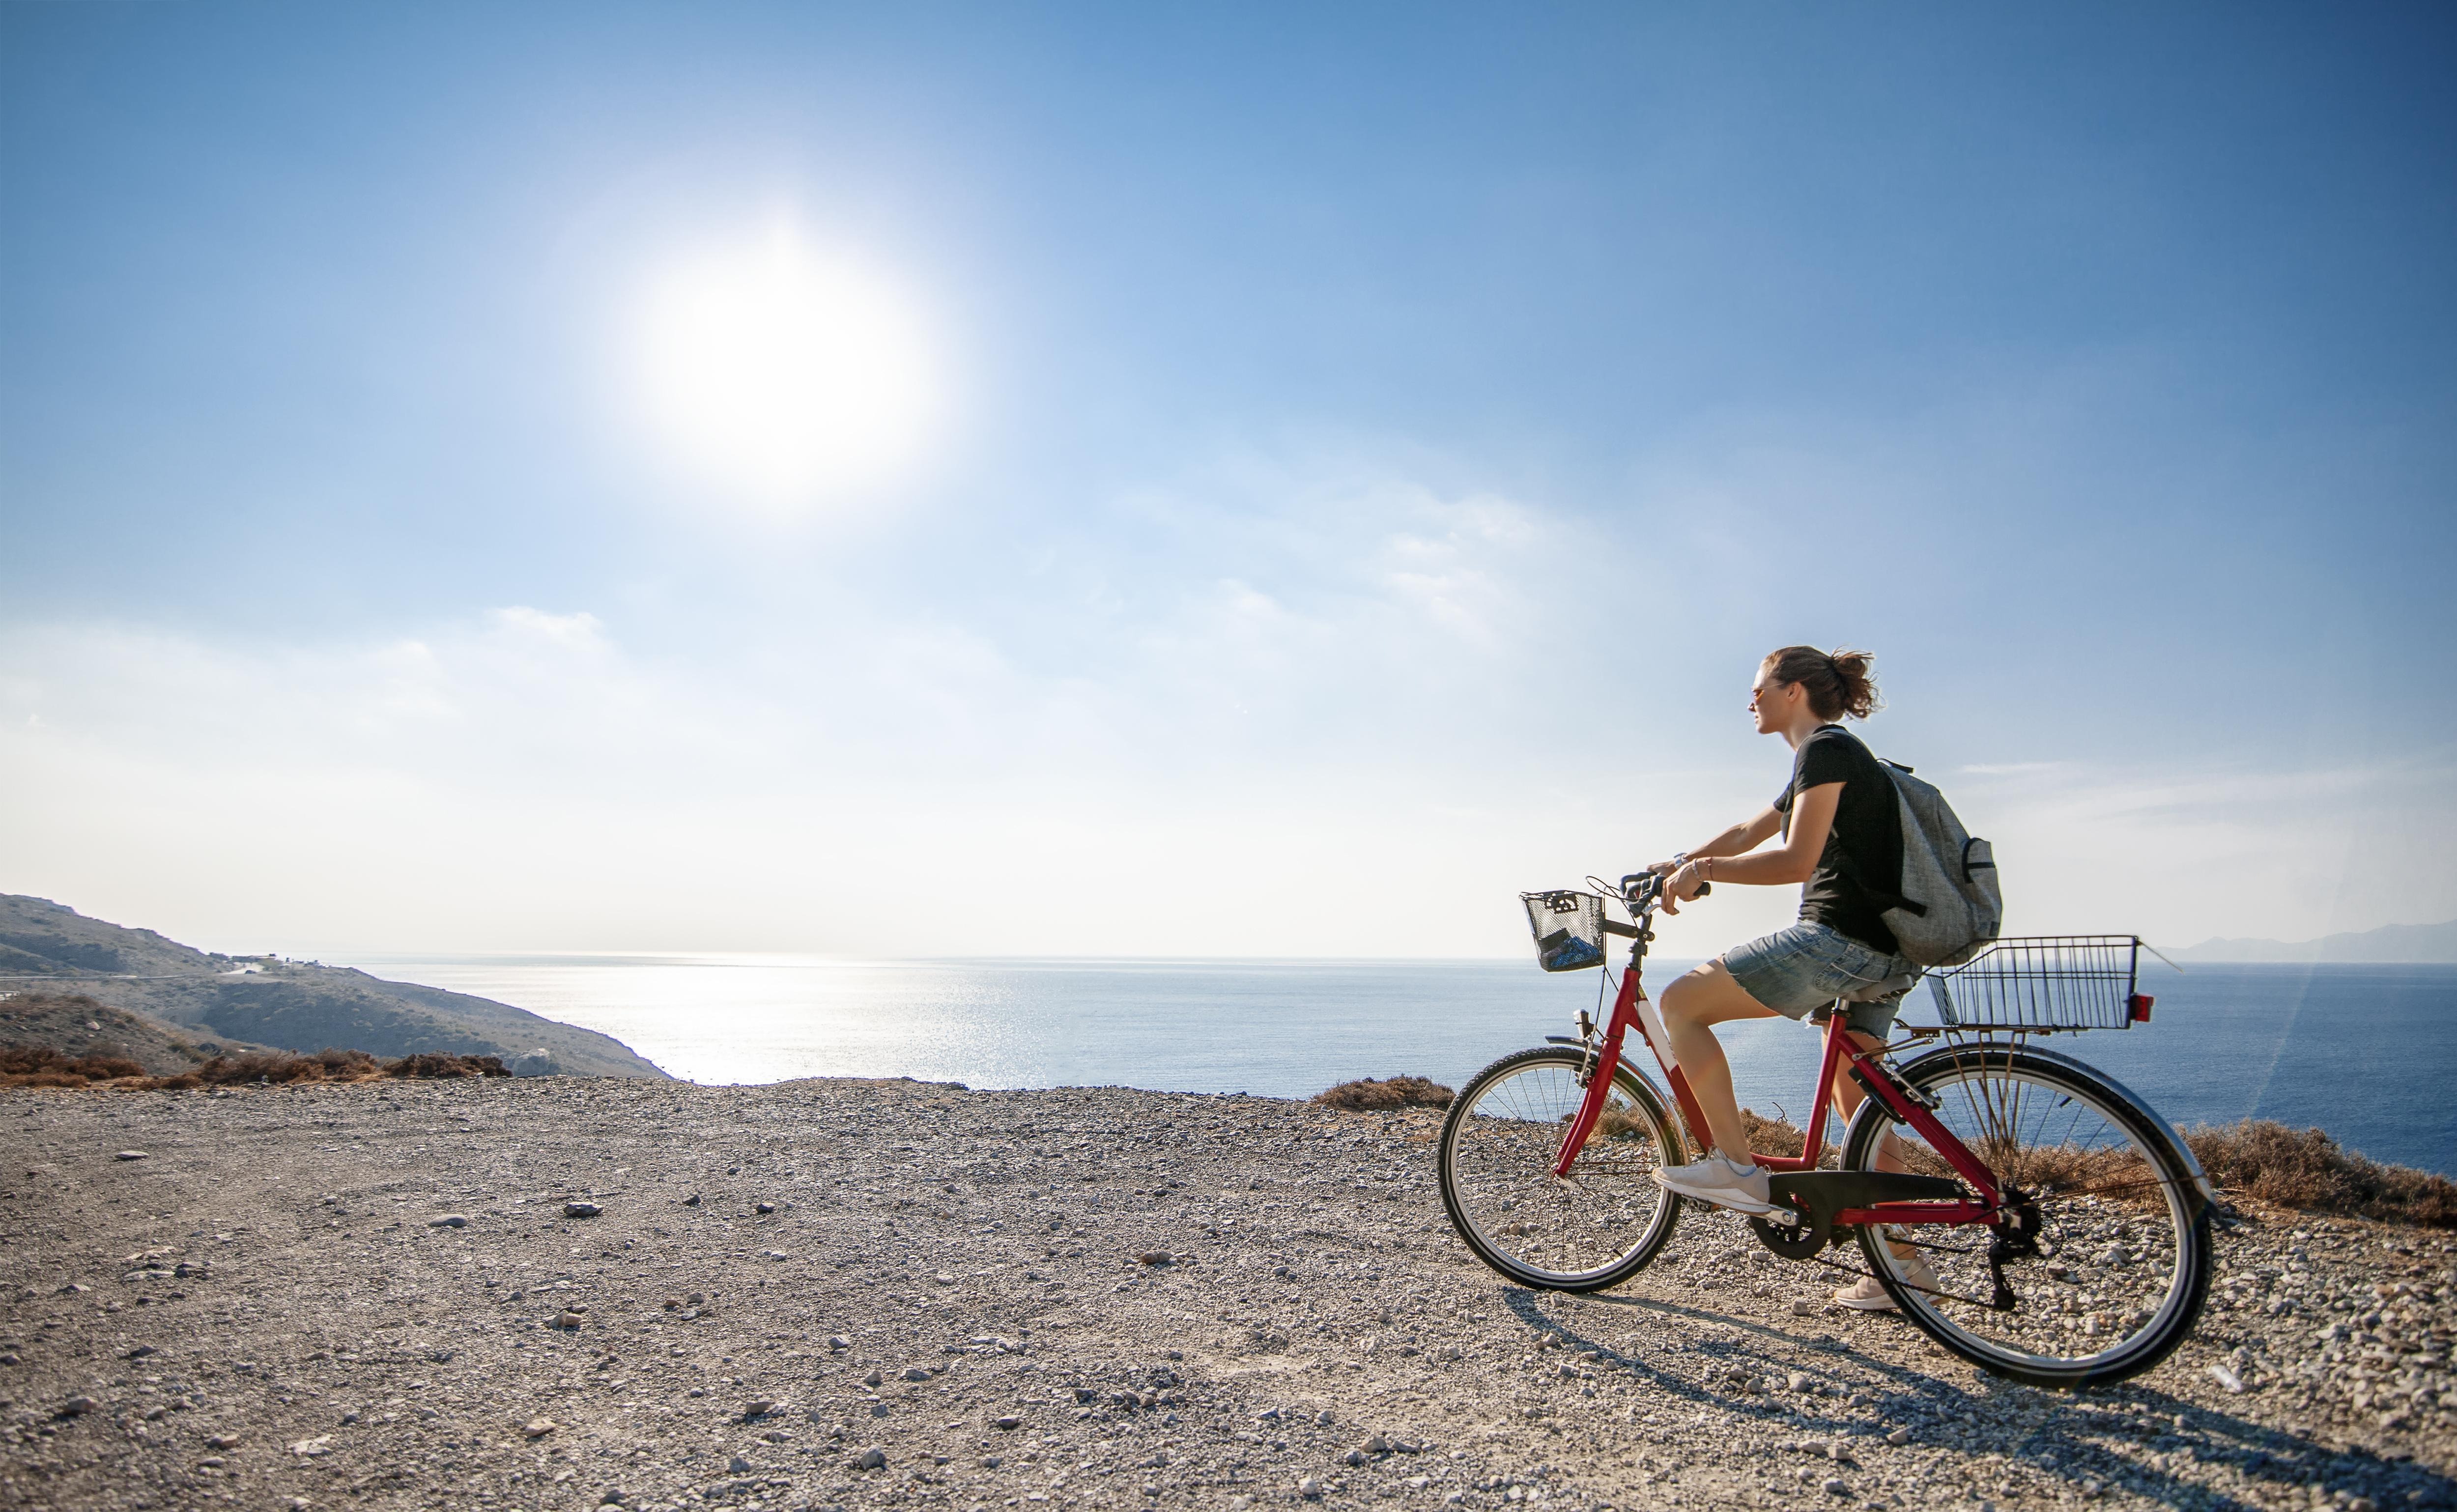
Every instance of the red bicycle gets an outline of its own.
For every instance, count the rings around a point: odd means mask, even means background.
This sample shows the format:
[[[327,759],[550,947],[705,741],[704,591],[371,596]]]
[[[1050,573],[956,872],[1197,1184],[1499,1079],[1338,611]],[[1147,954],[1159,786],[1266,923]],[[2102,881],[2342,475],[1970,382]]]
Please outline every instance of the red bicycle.
[[[2137,992],[2137,939],[2107,936],[2004,940],[1966,965],[1927,976],[1941,1019],[1872,1052],[1852,1046],[1840,1012],[1823,1008],[1824,1050],[1800,1155],[1760,1155],[1779,1214],[1748,1220],[1758,1240],[1780,1256],[1855,1271],[1823,1253],[1855,1238],[1862,1262],[1905,1316],[1945,1348],[1982,1369],[2037,1386],[2075,1387],[2127,1378],[2164,1359],[2195,1326],[2212,1280],[2215,1189],[2174,1129],[2127,1088],[2075,1058],[2032,1045],[2032,1036],[2147,1023],[2153,1000]],[[1524,894],[1546,969],[1604,965],[1607,936],[1633,942],[1603,1026],[1581,1009],[1579,1035],[1503,1057],[1476,1075],[1454,1101],[1438,1150],[1442,1199],[1462,1240],[1499,1274],[1532,1288],[1592,1292],[1622,1282],[1647,1265],[1669,1240],[1684,1199],[1655,1185],[1651,1174],[1712,1145],[1641,977],[1662,879],[1642,873],[1595,890]],[[1868,1093],[1828,1155],[1826,1117],[1838,1067]],[[1651,1049],[1671,1100],[1623,1052],[1633,1029]],[[1607,917],[1608,892],[1633,922]],[[1899,1050],[1926,1049],[1896,1067]]]

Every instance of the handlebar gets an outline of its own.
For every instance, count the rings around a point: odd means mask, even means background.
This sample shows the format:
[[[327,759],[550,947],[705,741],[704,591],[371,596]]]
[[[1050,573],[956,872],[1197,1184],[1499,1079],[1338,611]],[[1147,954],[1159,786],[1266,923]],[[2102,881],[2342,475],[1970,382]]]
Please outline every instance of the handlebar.
[[[1624,875],[1620,880],[1622,900],[1635,915],[1641,916],[1652,911],[1660,901],[1663,880],[1663,875],[1651,872]],[[1694,897],[1703,898],[1711,894],[1711,883],[1702,881]]]

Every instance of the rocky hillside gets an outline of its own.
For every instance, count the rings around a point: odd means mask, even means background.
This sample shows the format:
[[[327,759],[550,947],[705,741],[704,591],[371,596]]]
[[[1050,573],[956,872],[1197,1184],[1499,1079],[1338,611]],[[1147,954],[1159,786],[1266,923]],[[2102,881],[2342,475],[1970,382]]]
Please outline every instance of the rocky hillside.
[[[141,1015],[107,1006],[88,996],[19,991],[0,1000],[0,1047],[50,1047],[71,1058],[98,1057],[132,1060],[156,1077],[188,1071],[217,1054],[243,1055],[267,1048],[250,1043],[210,1039]]]
[[[485,999],[374,978],[359,971],[269,958],[237,958],[196,950],[151,931],[107,923],[44,899],[0,894],[0,991],[80,993],[196,1037],[308,1052],[329,1047],[360,1049],[384,1059],[418,1053],[498,1056],[518,1071],[660,1078],[665,1074],[612,1038]]]

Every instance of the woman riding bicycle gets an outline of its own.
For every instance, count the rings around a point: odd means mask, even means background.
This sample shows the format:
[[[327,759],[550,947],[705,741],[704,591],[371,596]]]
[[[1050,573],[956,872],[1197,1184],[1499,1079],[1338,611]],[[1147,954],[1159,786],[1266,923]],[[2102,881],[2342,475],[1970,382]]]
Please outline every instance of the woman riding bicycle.
[[[1879,705],[1867,652],[1791,646],[1768,654],[1756,674],[1750,702],[1759,733],[1781,735],[1795,752],[1791,778],[1770,806],[1694,849],[1649,868],[1665,876],[1663,911],[1673,914],[1705,883],[1804,884],[1799,923],[1729,950],[1669,984],[1659,1003],[1672,1046],[1716,1146],[1701,1161],[1657,1170],[1656,1182],[1683,1195],[1749,1213],[1772,1213],[1766,1173],[1753,1162],[1726,1059],[1711,1026],[1720,1023],[1782,1016],[1797,1019],[1848,999],[1848,1025],[1859,1048],[1879,1047],[1919,967],[1904,958],[1863,878],[1890,893],[1902,878],[1902,842],[1896,788],[1876,758],[1839,720],[1868,717]],[[1875,1311],[1894,1305],[1873,1277],[1834,1294],[1842,1304]],[[1862,1098],[1860,1087],[1838,1070],[1833,1094],[1847,1118]],[[1916,1285],[1933,1285],[1915,1253],[1896,1243]],[[1880,1168],[1898,1169],[1888,1150],[1877,1156]],[[1748,855],[1779,835],[1780,848]]]

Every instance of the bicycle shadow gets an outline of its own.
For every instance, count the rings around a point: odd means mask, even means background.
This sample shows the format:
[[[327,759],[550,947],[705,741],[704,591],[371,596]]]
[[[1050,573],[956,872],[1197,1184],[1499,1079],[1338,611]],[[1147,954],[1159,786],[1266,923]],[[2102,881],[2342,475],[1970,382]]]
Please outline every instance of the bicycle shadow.
[[[1869,1388],[1878,1419],[1910,1427],[1921,1446],[1958,1452],[1968,1461],[1994,1453],[2075,1487],[2091,1479],[2174,1505],[2196,1503],[2247,1510],[2263,1504],[2218,1484],[2220,1469],[2229,1469],[2273,1502],[2280,1494],[2308,1497],[2314,1487],[2369,1497],[2380,1505],[2457,1506],[2457,1480],[2423,1465],[2359,1446],[2336,1450],[2309,1437],[2218,1411],[2137,1381],[2068,1393],[2048,1391],[1980,1374],[1969,1384],[1931,1376],[1827,1334],[1806,1335],[1706,1307],[1636,1296],[1592,1295],[1586,1300],[1711,1326],[1733,1336],[1683,1340],[1679,1353],[1713,1361],[1780,1373],[1792,1367],[1749,1349],[1750,1336],[1849,1362],[1880,1378]],[[1585,1351],[1677,1405],[1712,1409],[1725,1417],[1868,1444],[1866,1419],[1844,1416],[1842,1399],[1820,1397],[1791,1399],[1730,1395],[1710,1385],[1712,1364],[1692,1378],[1592,1336],[1542,1310],[1539,1292],[1505,1286],[1503,1302],[1536,1336],[1558,1335],[1567,1352]],[[2030,1407],[2044,1399],[2063,1404],[2013,1435],[1971,1447],[1943,1441],[1929,1426],[1996,1421],[2008,1408]],[[2186,1456],[2205,1473],[2193,1476],[2145,1459],[2150,1454]]]

